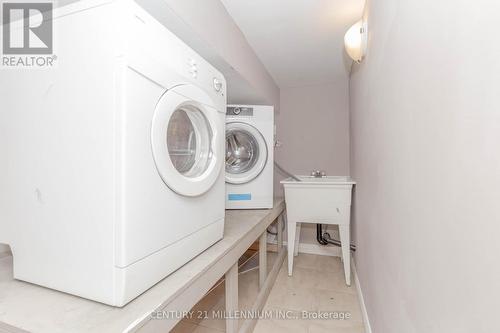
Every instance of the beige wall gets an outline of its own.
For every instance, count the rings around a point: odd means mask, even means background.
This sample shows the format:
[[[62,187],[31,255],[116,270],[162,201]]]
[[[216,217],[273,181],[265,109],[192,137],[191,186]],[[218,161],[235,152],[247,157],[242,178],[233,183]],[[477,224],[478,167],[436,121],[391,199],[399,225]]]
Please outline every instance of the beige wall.
[[[373,0],[368,2],[369,53],[366,59],[353,73],[351,81],[351,172],[357,183],[355,202],[355,229],[358,249],[356,255],[357,267],[372,327],[374,333],[500,332],[500,323],[497,318],[500,307],[500,243],[498,239],[500,232],[500,47],[498,33],[499,1],[422,0],[418,1]]]
[[[9,252],[10,250],[9,246],[8,246],[4,244],[0,244],[0,256],[3,253]]]
[[[281,88],[280,98],[281,104],[281,111],[276,114],[275,121],[277,128],[277,138],[283,145],[275,150],[275,160],[292,173],[297,174],[308,175],[314,169],[324,170],[329,175],[349,175],[349,111],[348,80],[337,83],[288,88]],[[306,228],[301,234],[301,242],[315,243],[315,233]],[[275,182],[276,193],[282,196],[282,189],[278,181],[286,177],[276,173]]]

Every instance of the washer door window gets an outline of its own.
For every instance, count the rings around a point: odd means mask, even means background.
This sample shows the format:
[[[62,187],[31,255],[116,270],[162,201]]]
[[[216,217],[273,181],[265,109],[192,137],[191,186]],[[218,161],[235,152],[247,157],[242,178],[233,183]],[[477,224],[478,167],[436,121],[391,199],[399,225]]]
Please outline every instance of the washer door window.
[[[267,146],[264,138],[260,132],[254,127],[246,123],[236,122],[226,123],[226,182],[234,184],[241,184],[249,182],[256,178],[263,170],[267,162]]]
[[[169,90],[163,94],[158,103],[153,118],[151,136],[153,156],[159,173],[166,185],[177,193],[187,196],[195,196],[203,194],[210,189],[215,182],[219,174],[222,161],[221,145],[217,144],[223,129],[218,128],[219,116],[217,110],[209,106],[196,102],[196,100],[202,100],[200,94],[206,94],[195,86],[183,85]]]

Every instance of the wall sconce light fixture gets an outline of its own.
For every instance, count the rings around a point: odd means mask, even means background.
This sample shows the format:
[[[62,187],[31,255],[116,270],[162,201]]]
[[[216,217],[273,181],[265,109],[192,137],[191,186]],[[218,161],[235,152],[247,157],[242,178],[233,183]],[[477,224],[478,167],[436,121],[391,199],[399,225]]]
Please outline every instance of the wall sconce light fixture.
[[[366,52],[367,42],[367,23],[360,20],[353,25],[346,33],[344,37],[344,41],[345,47],[347,53],[352,59],[360,64],[364,57]]]

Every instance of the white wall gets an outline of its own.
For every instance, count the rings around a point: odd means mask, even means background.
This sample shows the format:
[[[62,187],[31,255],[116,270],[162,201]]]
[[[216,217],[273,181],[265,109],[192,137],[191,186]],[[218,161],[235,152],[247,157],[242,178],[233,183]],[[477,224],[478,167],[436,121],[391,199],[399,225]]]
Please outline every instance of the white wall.
[[[308,175],[314,169],[324,170],[329,175],[349,175],[349,107],[348,84],[346,80],[335,83],[287,88],[281,88],[280,96],[281,110],[275,115],[275,122],[277,126],[277,139],[283,143],[282,147],[276,148],[275,153],[275,160],[291,173],[296,174]],[[316,226],[311,224],[301,234],[301,242],[315,243],[315,231],[310,230]],[[275,182],[276,193],[282,196],[282,188],[278,181],[286,177],[276,173]]]
[[[500,77],[500,46],[498,34],[499,1],[433,0],[408,1],[392,0],[370,0],[367,9],[369,32],[369,53],[366,59],[353,73],[351,81],[351,172],[357,183],[355,202],[355,227],[358,249],[356,253],[357,268],[374,333],[500,332],[500,322],[497,317],[500,306],[500,240]]]
[[[279,89],[273,79],[248,43],[245,37],[225,8],[220,0],[165,0],[161,1],[155,0],[136,0],[143,6],[150,9],[161,8],[161,4],[166,4],[181,20],[190,29],[190,33],[184,33],[179,37],[198,51],[227,76],[228,82],[228,93],[239,97],[229,96],[231,103],[249,103],[253,101],[241,99],[248,95],[251,100],[256,95],[261,96],[266,104],[274,105],[279,110]],[[198,41],[193,45],[189,42],[194,39],[201,39],[210,49],[209,54],[204,54],[205,48],[197,49]],[[174,29],[174,33],[179,33],[179,27],[171,25],[171,17],[164,20],[157,17],[167,28]],[[241,90],[233,91],[240,86],[253,92],[246,92]],[[229,85],[233,79],[237,81],[234,85]]]
[[[214,66],[225,76],[228,87],[227,95],[229,104],[262,104],[275,105],[275,109],[279,109],[279,88],[251,47],[242,33],[220,0],[134,0],[162,24]],[[54,4],[61,7],[81,0],[59,0]]]

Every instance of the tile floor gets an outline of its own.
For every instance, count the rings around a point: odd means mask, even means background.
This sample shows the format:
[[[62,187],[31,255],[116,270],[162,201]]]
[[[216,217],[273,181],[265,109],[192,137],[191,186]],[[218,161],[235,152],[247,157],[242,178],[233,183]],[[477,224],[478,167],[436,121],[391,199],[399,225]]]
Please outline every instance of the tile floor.
[[[321,333],[325,332],[338,333],[363,333],[364,329],[355,286],[347,287],[344,282],[343,268],[340,258],[301,254],[294,260],[294,275],[288,278],[285,260],[264,308],[267,311],[301,317],[303,311],[329,313],[333,315],[349,315],[349,318],[341,319],[280,319],[276,318],[259,320],[253,333]],[[214,318],[208,318],[200,319],[196,318],[184,319],[176,326],[172,332],[177,333],[218,333],[226,331],[224,319]],[[239,301],[241,309],[249,309],[253,303],[258,293],[258,269],[253,271],[240,275],[239,285],[240,289]],[[222,283],[197,304],[193,310],[198,311],[224,311],[224,287]],[[273,260],[268,260],[271,266]]]

